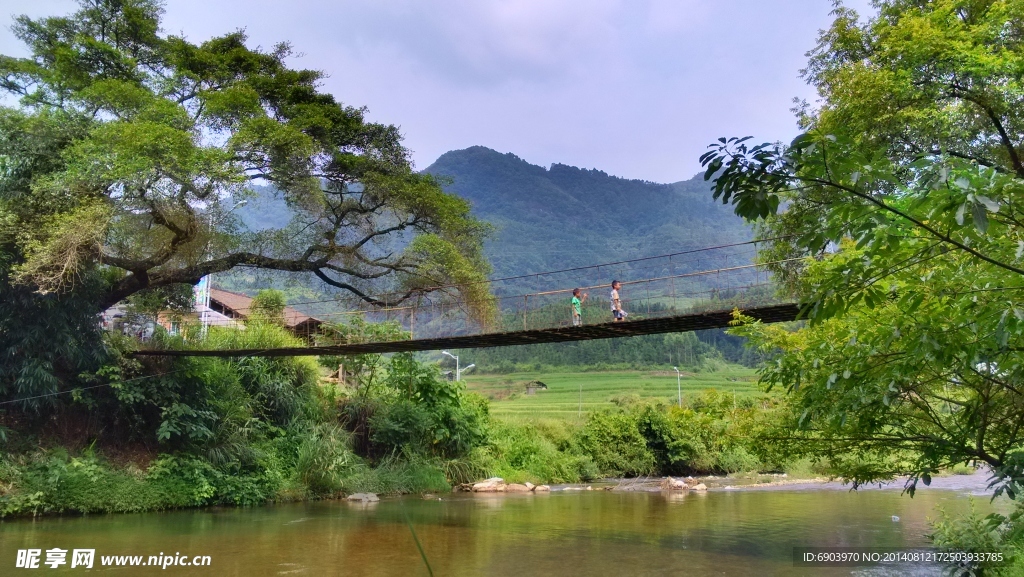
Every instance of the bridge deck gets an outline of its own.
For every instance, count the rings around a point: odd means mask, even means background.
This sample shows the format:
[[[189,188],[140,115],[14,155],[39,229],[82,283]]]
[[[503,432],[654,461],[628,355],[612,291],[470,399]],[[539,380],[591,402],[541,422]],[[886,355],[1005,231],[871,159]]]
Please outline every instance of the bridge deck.
[[[315,346],[266,349],[210,350],[140,350],[133,353],[137,356],[271,357],[292,356],[347,355],[452,349],[481,348],[603,339],[665,333],[682,332],[728,327],[733,317],[731,309],[615,323],[610,322],[579,327],[564,327],[473,335],[328,346]],[[796,320],[800,306],[792,303],[743,309],[743,314],[764,322],[780,322]]]

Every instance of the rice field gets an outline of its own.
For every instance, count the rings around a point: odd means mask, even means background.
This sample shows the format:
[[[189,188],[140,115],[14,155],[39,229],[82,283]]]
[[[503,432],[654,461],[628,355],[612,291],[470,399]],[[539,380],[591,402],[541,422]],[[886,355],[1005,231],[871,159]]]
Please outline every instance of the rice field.
[[[650,371],[562,372],[527,372],[498,375],[462,375],[469,389],[481,393],[491,400],[490,408],[493,415],[503,417],[575,419],[581,413],[613,407],[615,398],[635,395],[644,399],[657,399],[669,402],[677,402],[677,379],[674,371]],[[683,397],[711,388],[742,395],[758,394],[755,370],[742,367],[731,367],[712,373],[683,373],[680,383]],[[532,395],[527,394],[527,382],[540,381],[547,385],[548,389],[539,389]]]

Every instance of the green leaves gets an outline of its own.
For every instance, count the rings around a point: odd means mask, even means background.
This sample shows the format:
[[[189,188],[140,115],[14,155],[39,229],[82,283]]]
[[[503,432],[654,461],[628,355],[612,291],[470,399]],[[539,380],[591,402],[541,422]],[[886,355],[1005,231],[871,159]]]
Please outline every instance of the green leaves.
[[[799,266],[769,265],[786,291],[805,306],[810,323],[793,334],[755,324],[733,329],[777,356],[762,371],[763,384],[788,390],[793,430],[802,432],[801,443],[810,453],[824,456],[854,483],[904,473],[927,484],[935,471],[969,459],[985,462],[996,471],[998,488],[1017,492],[1024,416],[1024,327],[1017,312],[1024,283],[1024,230],[1018,215],[1024,212],[1024,171],[1019,154],[1024,117],[1018,104],[1024,96],[1019,79],[1024,47],[1004,31],[1024,26],[1024,1],[964,3],[942,0],[914,6],[900,2],[881,2],[881,16],[863,24],[844,8],[811,55],[807,75],[822,96],[820,109],[805,110],[800,122],[808,129],[789,145],[749,147],[741,139],[720,139],[702,159],[715,186],[715,196],[733,203],[737,213],[758,223],[760,237],[770,239],[759,258],[769,262],[804,256]],[[777,195],[781,209],[772,210],[764,195]]]
[[[718,144],[709,145],[712,150],[702,155],[699,160],[706,168],[704,178],[714,182],[713,197],[725,203],[732,202],[736,207],[736,213],[750,219],[765,218],[777,212],[780,201],[778,193],[788,187],[789,180],[783,169],[785,161],[780,147],[766,143],[750,147],[746,143],[751,137],[720,139]]]
[[[68,18],[19,19],[14,31],[28,45],[29,58],[0,57],[0,89],[21,99],[18,111],[0,107],[0,212],[4,223],[0,238],[14,240],[0,249],[18,261],[32,254],[34,272],[61,269],[68,261],[65,241],[48,249],[40,225],[57,214],[74,214],[83,206],[103,205],[106,219],[87,228],[98,233],[71,275],[91,267],[103,268],[108,290],[96,303],[97,312],[141,290],[196,283],[202,276],[242,265],[309,274],[375,305],[374,293],[402,291],[388,305],[437,289],[439,283],[468,293],[475,302],[487,301],[474,286],[449,279],[480,279],[489,272],[480,247],[486,228],[472,217],[467,202],[444,192],[435,178],[414,172],[397,127],[366,122],[364,108],[345,106],[319,88],[323,72],[289,68],[290,47],[284,42],[267,51],[248,47],[245,33],[234,32],[199,43],[159,33],[160,5],[149,0],[96,0]],[[286,202],[294,217],[294,227],[247,235],[232,227],[229,204],[248,195],[251,182],[269,183]],[[53,288],[52,275],[24,272],[23,280],[44,291]],[[17,211],[7,211],[7,194],[23,199]],[[428,235],[444,242],[408,243],[418,235]],[[432,274],[450,263],[457,269],[452,275]],[[443,282],[432,284],[417,281],[432,276]],[[384,247],[412,247],[407,252]]]
[[[985,207],[978,203],[972,204],[972,213],[974,225],[980,233],[984,234],[988,231],[989,222]]]

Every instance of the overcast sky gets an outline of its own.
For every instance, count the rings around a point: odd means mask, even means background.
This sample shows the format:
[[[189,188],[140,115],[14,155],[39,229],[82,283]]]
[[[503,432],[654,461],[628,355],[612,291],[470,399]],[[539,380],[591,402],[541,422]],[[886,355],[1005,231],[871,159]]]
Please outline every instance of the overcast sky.
[[[544,166],[556,162],[600,170],[619,176],[665,182],[687,179],[699,170],[698,157],[716,137],[753,135],[760,140],[788,139],[796,134],[791,98],[813,98],[813,91],[798,78],[808,49],[813,47],[818,30],[830,23],[831,0],[170,0],[162,27],[196,42],[239,28],[247,30],[252,44],[266,47],[287,39],[302,56],[293,65],[324,70],[329,76],[323,87],[347,104],[368,107],[371,120],[400,125],[418,168],[425,168],[445,151],[481,144]],[[5,0],[0,16],[26,13],[33,16],[67,14],[76,8],[67,0]],[[26,55],[9,30],[10,19],[0,34],[0,53]],[[861,9],[867,0],[847,3]]]

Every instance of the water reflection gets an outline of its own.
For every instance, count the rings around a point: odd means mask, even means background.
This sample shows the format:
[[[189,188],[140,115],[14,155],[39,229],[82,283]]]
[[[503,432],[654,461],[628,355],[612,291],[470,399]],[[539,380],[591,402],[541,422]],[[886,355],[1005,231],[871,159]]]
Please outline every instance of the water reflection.
[[[953,491],[922,491],[913,499],[894,491],[713,491],[706,493],[671,493],[559,492],[547,495],[443,495],[384,500],[378,503],[321,502],[258,508],[11,521],[0,524],[0,567],[13,567],[18,548],[95,548],[99,556],[173,554],[212,555],[212,568],[169,567],[175,575],[235,576],[316,575],[374,576],[427,574],[408,528],[412,523],[436,575],[542,576],[589,575],[673,575],[702,573],[721,575],[886,575],[888,569],[796,569],[791,562],[793,546],[925,546],[929,518],[939,503],[950,512],[967,506],[966,496]],[[126,575],[143,574],[139,568],[106,568],[104,573]],[[938,574],[937,569],[910,568],[923,574]]]

